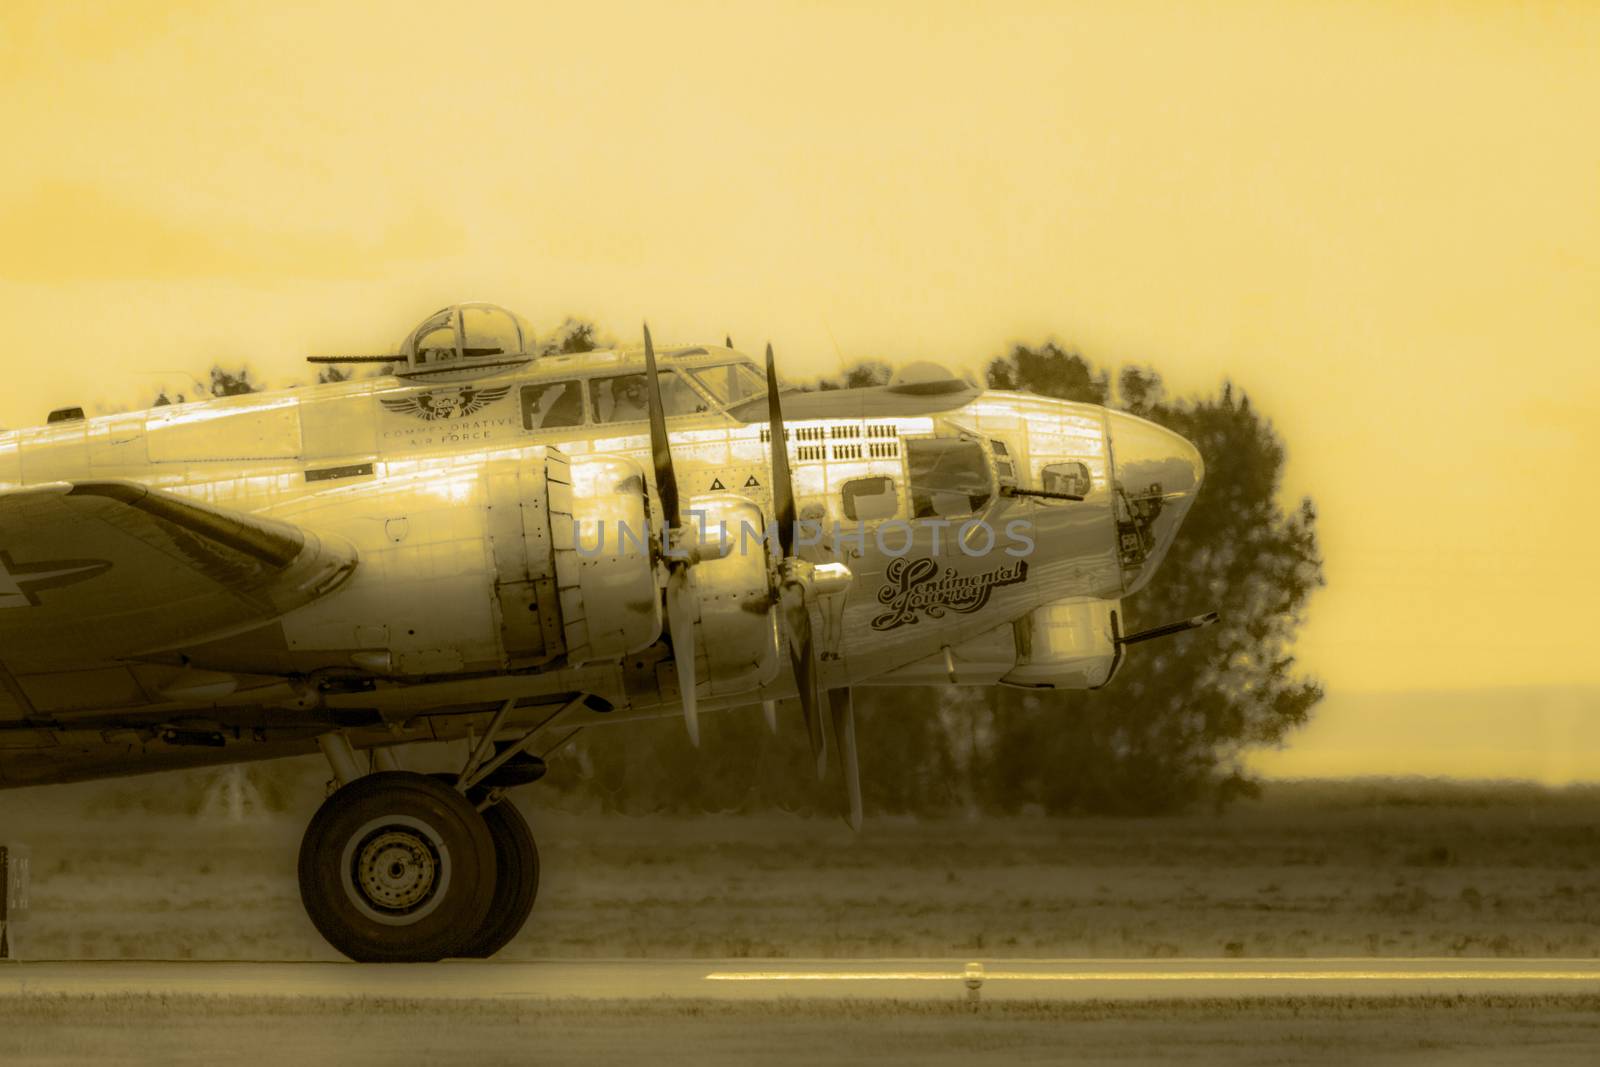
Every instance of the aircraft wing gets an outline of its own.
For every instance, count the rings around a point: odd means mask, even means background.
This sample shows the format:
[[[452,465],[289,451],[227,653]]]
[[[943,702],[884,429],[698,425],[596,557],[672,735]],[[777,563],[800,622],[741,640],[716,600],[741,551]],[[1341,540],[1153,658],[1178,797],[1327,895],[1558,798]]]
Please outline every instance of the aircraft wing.
[[[9,669],[74,665],[146,654],[218,638],[267,622],[332,590],[351,574],[357,561],[354,548],[280,521],[208,505],[132,482],[106,480],[38,485],[0,491],[0,661]]]

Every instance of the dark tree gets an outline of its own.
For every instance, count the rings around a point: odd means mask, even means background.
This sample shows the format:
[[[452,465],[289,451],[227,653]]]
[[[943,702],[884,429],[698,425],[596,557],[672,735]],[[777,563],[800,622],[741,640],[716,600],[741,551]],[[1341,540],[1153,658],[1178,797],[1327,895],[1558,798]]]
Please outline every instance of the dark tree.
[[[1066,351],[1052,341],[1034,349],[1018,344],[1005,356],[992,360],[987,369],[987,383],[990,388],[1009,390],[1024,390],[1055,398],[1104,405],[1110,393],[1109,376],[1105,371],[1095,373],[1079,353]]]
[[[259,391],[260,386],[251,380],[251,373],[248,367],[242,366],[235,371],[227,369],[219,364],[213,366],[210,373],[210,390],[213,397],[221,397],[243,395]]]
[[[1004,810],[1037,803],[1049,810],[1152,812],[1172,810],[1206,797],[1220,803],[1253,787],[1240,772],[1240,758],[1248,747],[1277,742],[1306,719],[1323,692],[1317,681],[1297,675],[1289,648],[1311,593],[1323,583],[1313,504],[1308,498],[1286,513],[1276,501],[1286,453],[1276,430],[1227,382],[1216,396],[1169,402],[1158,373],[1129,367],[1118,377],[1120,407],[1177,431],[1196,445],[1206,462],[1206,481],[1169,554],[1149,586],[1124,602],[1129,631],[1217,609],[1223,621],[1210,628],[1134,647],[1116,679],[1104,691],[1076,694],[1022,694],[1002,689],[991,694],[996,742],[989,774],[989,803]],[[1081,358],[1063,355],[1038,367],[1040,380],[1050,385],[1084,379]]]
[[[890,381],[894,370],[888,364],[880,360],[859,360],[845,368],[840,376],[821,379],[816,387],[820,390],[850,389],[884,385]]]
[[[574,354],[612,347],[612,342],[603,336],[594,324],[568,316],[551,337],[539,343],[536,350],[538,355]]]

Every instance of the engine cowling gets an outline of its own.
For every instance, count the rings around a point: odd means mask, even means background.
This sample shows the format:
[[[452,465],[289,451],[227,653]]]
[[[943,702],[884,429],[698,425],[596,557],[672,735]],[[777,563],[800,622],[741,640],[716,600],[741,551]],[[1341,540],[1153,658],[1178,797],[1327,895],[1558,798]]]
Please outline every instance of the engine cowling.
[[[765,527],[759,507],[744,497],[722,493],[693,497],[686,512],[692,523],[692,536],[727,542],[719,559],[712,553],[689,568],[689,583],[699,610],[695,628],[697,695],[705,697],[744,694],[773,681],[780,670],[778,610],[771,595],[769,562],[765,542],[748,535]]]
[[[228,668],[292,672],[339,665],[396,678],[615,662],[645,650],[664,637],[662,545],[651,533],[649,488],[640,463],[614,454],[570,456],[545,446],[471,469],[426,470],[304,499],[282,516],[311,528],[344,534],[357,545],[363,563],[341,591],[282,619],[286,651],[263,650],[264,641],[215,650],[204,662]],[[726,551],[701,550],[686,572],[694,600],[697,694],[706,698],[744,694],[773,681],[781,670],[779,617],[770,590],[770,563],[765,542],[744,532],[764,530],[762,511],[753,502],[731,493],[695,497],[688,505],[692,530],[672,542],[729,539]]]
[[[291,672],[342,665],[385,675],[410,676],[489,671],[613,660],[648,647],[661,637],[663,618],[647,524],[648,504],[643,470],[630,458],[603,455],[568,457],[553,448],[536,448],[473,468],[428,469],[302,499],[279,515],[306,528],[344,535],[356,546],[362,562],[341,590],[281,619],[282,649],[260,639],[207,650],[206,660],[239,669]]]
[[[492,465],[487,473],[486,533],[494,563],[494,595],[507,667],[528,666],[562,655],[572,665],[616,659],[648,647],[661,637],[662,615],[649,536],[648,511],[643,471],[631,458],[603,455],[568,457],[551,448],[535,460]]]
[[[509,667],[534,664],[560,654],[572,665],[617,659],[653,645],[662,635],[663,620],[653,552],[660,551],[659,540],[652,543],[643,471],[632,459],[605,455],[566,457],[550,449],[540,471],[539,464],[520,463],[489,474],[488,534],[495,560],[495,598]],[[673,544],[682,550],[703,541],[728,541],[722,552],[706,552],[689,568],[688,578],[698,609],[695,638],[699,695],[710,697],[745,693],[773,680],[780,669],[778,616],[770,594],[770,572],[764,542],[744,536],[746,531],[763,529],[762,513],[752,501],[729,493],[695,497],[688,506],[690,529],[674,533]]]

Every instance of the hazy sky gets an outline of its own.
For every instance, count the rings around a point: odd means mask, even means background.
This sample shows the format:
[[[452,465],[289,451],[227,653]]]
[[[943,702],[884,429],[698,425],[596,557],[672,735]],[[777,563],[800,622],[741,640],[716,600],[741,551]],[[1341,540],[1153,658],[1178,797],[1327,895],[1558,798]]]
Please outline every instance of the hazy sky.
[[[1538,686],[1426,692],[1357,692],[1334,690],[1318,707],[1311,722],[1293,735],[1287,747],[1250,752],[1245,765],[1266,776],[1279,778],[1397,776],[1516,778],[1556,786],[1600,780],[1600,715],[1596,715],[1596,691],[1591,687]]]
[[[1058,338],[1102,363],[1153,362],[1176,391],[1210,390],[1232,376],[1275,421],[1290,445],[1287,492],[1316,498],[1329,585],[1312,603],[1301,660],[1339,691],[1600,681],[1591,611],[1600,604],[1593,474],[1600,455],[1600,6],[1578,4],[883,4],[427,5],[449,17],[409,17],[406,4],[116,7],[7,2],[0,14],[0,300],[9,339],[0,425],[36,424],[54,405],[133,405],[219,359],[247,360],[272,383],[309,373],[299,358],[313,352],[386,349],[426,312],[455,299],[496,299],[548,327],[572,312],[629,336],[647,316],[659,337],[774,342],[790,376],[835,369],[842,357],[933,358],[974,367],[1015,340]]]

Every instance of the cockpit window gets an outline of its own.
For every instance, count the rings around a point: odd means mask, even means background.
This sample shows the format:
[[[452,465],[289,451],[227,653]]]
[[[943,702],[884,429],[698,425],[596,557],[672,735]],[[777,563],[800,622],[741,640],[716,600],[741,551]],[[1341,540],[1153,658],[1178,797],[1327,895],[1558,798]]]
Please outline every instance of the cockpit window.
[[[994,492],[988,459],[980,442],[968,439],[946,438],[916,439],[905,439],[913,517],[953,517],[969,515],[984,507]]]
[[[536,430],[580,426],[583,420],[581,383],[575,380],[524,385],[522,392],[522,405],[524,428],[530,430]]]
[[[747,364],[735,363],[695,370],[691,372],[696,379],[722,405],[732,405],[755,396],[763,395],[766,391],[765,382],[759,374]]]
[[[648,419],[648,401],[645,374],[637,373],[592,379],[590,383],[590,398],[595,422],[610,423]],[[708,410],[705,400],[674,371],[660,371],[657,376],[666,417],[687,415]]]

